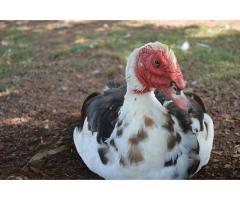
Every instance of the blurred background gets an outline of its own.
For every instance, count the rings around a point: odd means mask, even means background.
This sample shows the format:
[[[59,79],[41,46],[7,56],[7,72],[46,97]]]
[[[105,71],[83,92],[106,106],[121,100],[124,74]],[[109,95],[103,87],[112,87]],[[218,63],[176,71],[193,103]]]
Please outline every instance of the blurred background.
[[[240,179],[240,109],[239,105],[240,93],[240,21],[0,21],[0,179],[98,179],[99,177],[89,171],[80,159],[75,150],[72,140],[72,133],[79,120],[81,106],[84,100],[90,93],[103,90],[107,79],[124,80],[124,70],[129,53],[135,48],[149,42],[159,41],[168,45],[174,50],[179,62],[188,86],[187,90],[196,93],[202,98],[209,113],[213,118],[215,125],[215,140],[211,159],[208,165],[192,178],[199,179]]]

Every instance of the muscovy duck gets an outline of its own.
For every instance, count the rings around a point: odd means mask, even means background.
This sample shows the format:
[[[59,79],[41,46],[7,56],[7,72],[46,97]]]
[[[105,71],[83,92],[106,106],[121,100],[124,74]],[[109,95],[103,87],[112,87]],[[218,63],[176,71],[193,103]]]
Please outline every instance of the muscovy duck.
[[[191,94],[184,94],[183,90],[186,86],[183,76],[176,58],[173,52],[168,46],[158,42],[146,44],[142,47],[135,49],[129,56],[125,72],[126,82],[122,84],[117,84],[112,81],[108,82],[108,87],[103,94],[98,93],[94,93],[87,97],[83,104],[81,113],[80,126],[75,128],[73,136],[77,151],[84,162],[91,171],[106,179],[185,179],[190,177],[200,170],[209,160],[213,142],[214,132],[214,128],[212,119],[206,112],[202,101],[197,95]]]

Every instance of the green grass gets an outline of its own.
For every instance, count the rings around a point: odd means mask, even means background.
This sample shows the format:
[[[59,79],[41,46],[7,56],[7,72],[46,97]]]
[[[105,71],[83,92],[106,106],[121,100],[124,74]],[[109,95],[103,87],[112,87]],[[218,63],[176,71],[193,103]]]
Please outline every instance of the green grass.
[[[184,72],[186,80],[195,80],[204,85],[207,85],[217,91],[227,91],[229,83],[234,84],[240,84],[240,33],[232,28],[226,28],[224,24],[220,22],[217,26],[209,27],[202,25],[196,25],[178,28],[156,26],[147,22],[141,26],[136,27],[132,27],[123,22],[115,22],[104,31],[97,31],[97,29],[83,28],[53,30],[46,28],[49,22],[43,22],[38,25],[30,25],[31,29],[23,31],[21,24],[14,23],[0,32],[1,40],[6,40],[9,44],[6,46],[0,45],[0,78],[17,75],[22,76],[30,69],[36,67],[51,67],[46,64],[51,62],[58,63],[60,59],[63,64],[66,63],[80,71],[90,67],[106,66],[110,68],[116,64],[114,60],[118,59],[120,65],[125,65],[127,57],[132,50],[148,42],[160,41],[169,45],[174,51]],[[186,39],[190,44],[190,48],[188,52],[184,53],[179,48]],[[46,54],[47,51],[49,61],[37,55]],[[65,39],[71,36],[70,40]]]
[[[1,55],[0,64],[0,77],[8,73],[13,75],[20,74],[24,71],[24,68],[28,68],[29,66],[33,64],[33,60],[34,52],[36,52],[36,47],[33,45],[31,43],[28,39],[28,35],[26,35],[20,31],[16,28],[10,28],[9,30],[5,30],[4,40],[9,42],[6,46],[1,45],[0,48],[0,57]]]
[[[80,44],[75,44],[68,50],[72,53],[80,53],[90,48],[88,45]]]
[[[240,66],[239,57],[240,53],[239,49],[240,45],[240,33],[231,29],[226,29],[220,24],[214,27],[209,28],[202,25],[189,26],[182,29],[173,28],[165,29],[161,27],[155,27],[149,24],[139,28],[132,28],[116,25],[112,27],[108,32],[108,37],[104,40],[96,33],[90,34],[85,37],[89,40],[95,40],[99,46],[103,51],[111,50],[122,59],[126,58],[133,49],[142,45],[148,42],[160,41],[169,45],[174,50],[183,69],[186,77],[204,84],[209,84],[213,89],[218,90],[223,88],[227,88],[226,82],[240,83]],[[187,53],[183,53],[179,48],[180,46],[185,40],[189,41],[191,47]],[[130,37],[125,37],[127,33]]]

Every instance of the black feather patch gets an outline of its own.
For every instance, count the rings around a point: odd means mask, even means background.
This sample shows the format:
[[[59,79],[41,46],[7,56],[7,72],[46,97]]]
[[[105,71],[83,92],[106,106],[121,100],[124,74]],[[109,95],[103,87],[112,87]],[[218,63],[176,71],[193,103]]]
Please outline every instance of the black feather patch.
[[[166,167],[168,167],[173,166],[177,164],[178,154],[175,159],[171,159],[165,162],[164,165]]]
[[[84,122],[85,119],[87,115],[87,110],[89,105],[92,101],[93,99],[94,101],[95,97],[99,95],[99,93],[95,93],[97,92],[93,93],[86,98],[82,106],[81,112],[80,123],[80,128],[82,129]],[[90,129],[90,125],[88,125],[89,130]]]
[[[102,94],[95,93],[89,96],[84,102],[82,109],[81,123],[80,124],[82,128],[85,118],[87,117],[89,129],[93,132],[97,132],[97,139],[98,143],[101,143],[106,141],[110,136],[115,126],[118,119],[118,114],[120,109],[123,104],[124,98],[124,96],[126,92],[126,88],[122,87],[116,88],[114,88],[112,84],[110,89],[106,91]]]
[[[98,151],[100,159],[101,160],[103,164],[107,164],[108,160],[108,159],[106,155],[108,150],[108,148],[102,147],[104,148],[99,148]]]
[[[198,119],[201,127],[200,127],[202,131],[203,127],[203,118],[205,110],[204,104],[203,103],[201,99],[196,95],[192,93],[186,93],[187,98],[189,99],[192,104],[192,108],[191,109],[188,113],[183,111],[179,108],[172,102],[167,105],[166,107],[170,114],[176,117],[179,123],[179,124],[183,131],[184,132],[192,131],[191,123],[192,124],[191,118],[193,117]],[[158,90],[155,90],[155,95],[156,97],[162,105],[163,105],[165,101],[170,101],[170,99],[162,92]]]

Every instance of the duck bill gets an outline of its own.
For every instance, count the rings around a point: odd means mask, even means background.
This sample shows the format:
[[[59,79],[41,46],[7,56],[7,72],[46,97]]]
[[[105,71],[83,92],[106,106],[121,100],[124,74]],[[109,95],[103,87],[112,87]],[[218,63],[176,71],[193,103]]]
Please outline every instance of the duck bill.
[[[183,92],[183,91],[177,88],[174,89],[173,87],[167,87],[169,88],[165,88],[164,91],[169,98],[173,101],[175,105],[185,112],[189,112],[187,111],[191,108],[191,104],[190,102]]]

